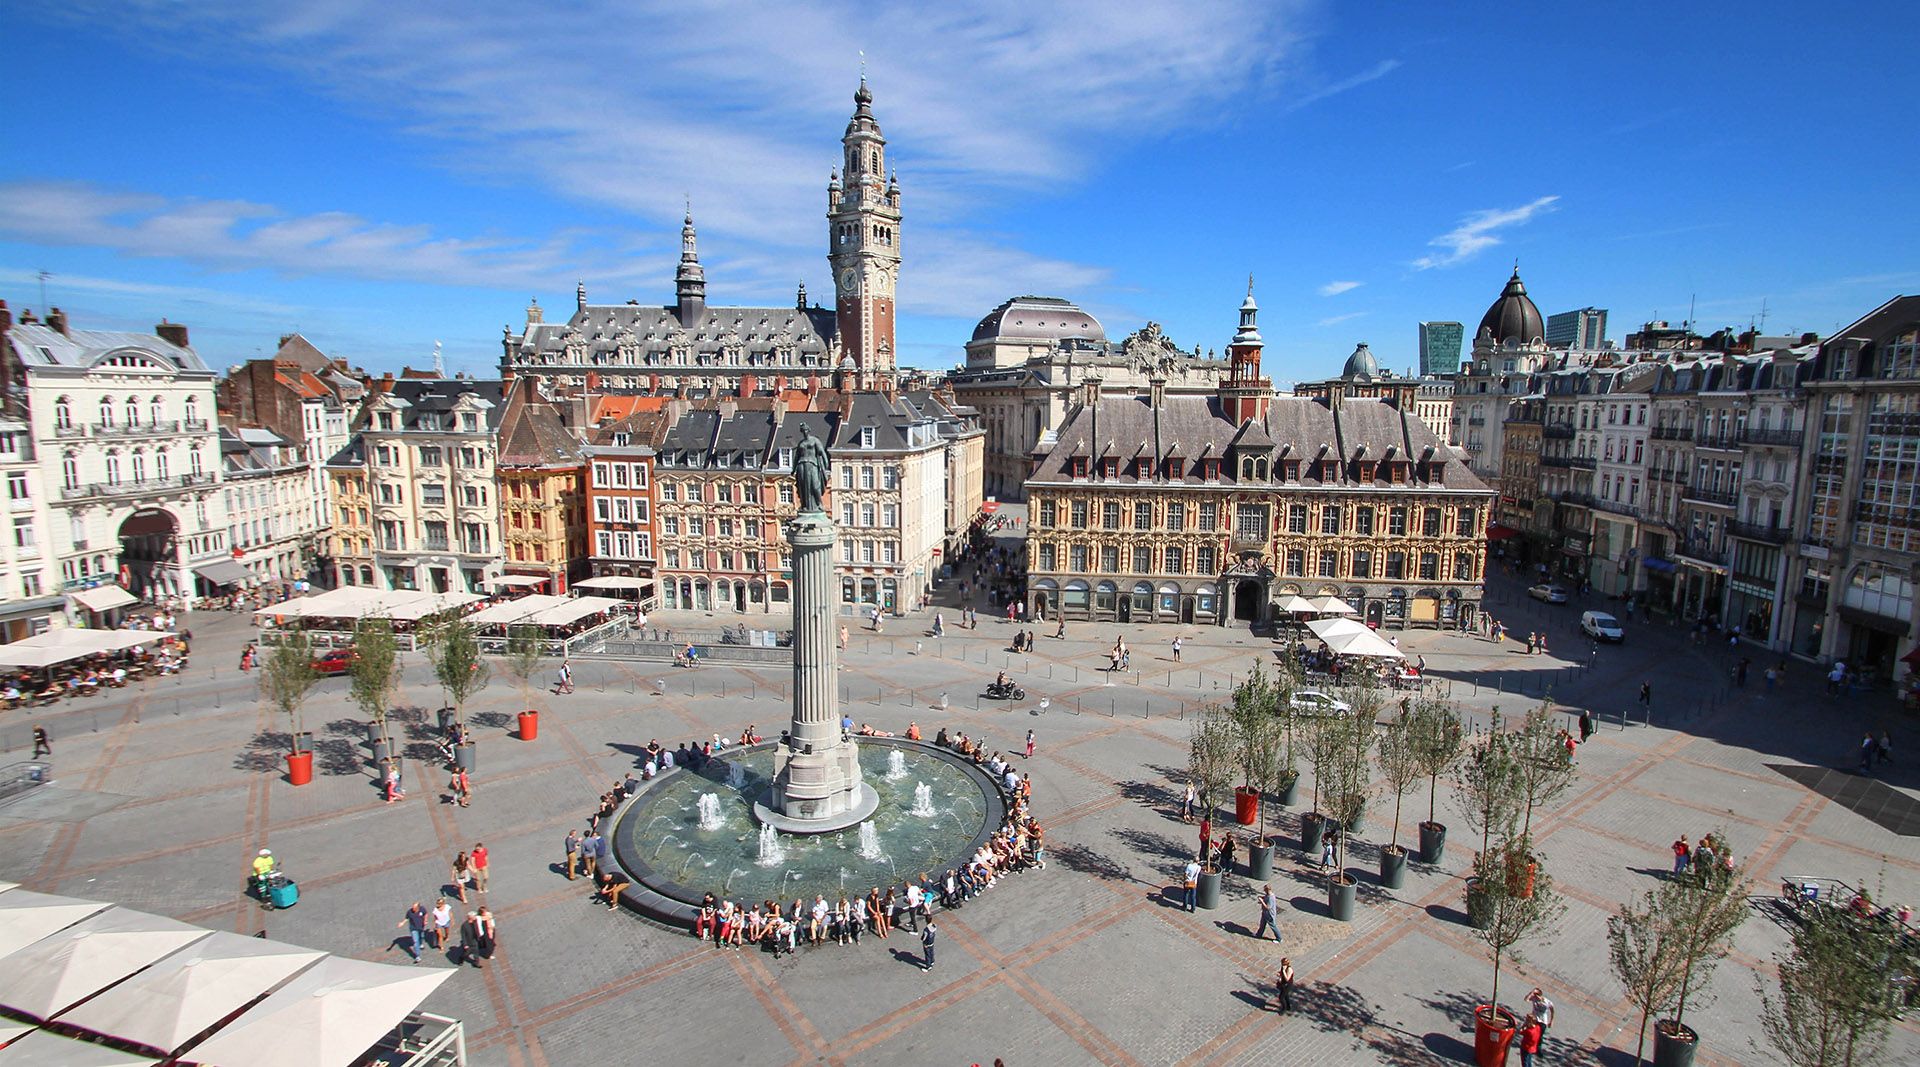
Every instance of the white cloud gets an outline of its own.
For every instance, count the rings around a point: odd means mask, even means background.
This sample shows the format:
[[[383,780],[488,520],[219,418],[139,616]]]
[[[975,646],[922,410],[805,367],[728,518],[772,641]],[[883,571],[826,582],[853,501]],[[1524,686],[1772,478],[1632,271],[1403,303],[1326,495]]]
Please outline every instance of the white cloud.
[[[1320,319],[1316,324],[1319,327],[1329,327],[1365,316],[1369,312],[1359,311]]]
[[[1466,261],[1485,249],[1502,243],[1497,231],[1524,224],[1540,214],[1550,210],[1559,197],[1551,195],[1541,197],[1527,204],[1512,209],[1489,209],[1469,214],[1456,228],[1429,241],[1430,246],[1442,249],[1442,253],[1425,256],[1414,261],[1412,266],[1420,270],[1450,266]]]
[[[1296,110],[1325,99],[1369,83],[1386,76],[1403,64],[1399,59],[1382,60],[1364,71],[1337,82],[1324,86],[1297,99],[1289,105],[1289,110]]]
[[[1318,291],[1321,296],[1329,297],[1345,293],[1363,286],[1364,282],[1347,280],[1341,281],[1336,280],[1328,283],[1320,287]]]

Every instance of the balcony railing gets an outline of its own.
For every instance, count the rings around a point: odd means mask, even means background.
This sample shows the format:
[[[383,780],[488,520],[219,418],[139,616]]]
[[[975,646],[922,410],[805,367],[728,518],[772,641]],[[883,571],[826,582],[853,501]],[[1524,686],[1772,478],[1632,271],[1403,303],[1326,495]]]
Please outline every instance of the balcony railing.
[[[1683,499],[1730,507],[1734,506],[1737,500],[1737,494],[1732,491],[1725,491],[1693,485],[1689,485],[1683,494]]]
[[[1651,428],[1650,435],[1652,439],[1657,440],[1679,441],[1690,440],[1693,436],[1692,426],[1657,424]]]
[[[1593,498],[1591,504],[1592,508],[1630,517],[1637,518],[1641,512],[1637,506],[1602,498]]]
[[[1552,439],[1572,439],[1575,435],[1575,427],[1570,423],[1565,422],[1549,421],[1544,424],[1543,431],[1543,436]]]
[[[1595,500],[1591,493],[1577,490],[1565,490],[1550,494],[1559,503],[1576,506],[1589,507],[1594,506]]]
[[[1469,416],[1466,423],[1471,426],[1482,426],[1487,422],[1484,416]]]
[[[1597,465],[1597,461],[1594,457],[1576,455],[1567,457],[1567,466],[1577,469],[1594,470]]]
[[[1542,455],[1539,460],[1542,467],[1567,468],[1571,466],[1569,457],[1552,455]]]
[[[1695,448],[1702,448],[1724,450],[1737,450],[1739,446],[1738,438],[1731,433],[1721,434],[1707,434],[1701,433],[1694,438]]]
[[[1722,548],[1716,546],[1709,540],[1703,537],[1687,537],[1679,539],[1676,543],[1676,554],[1704,562],[1715,563],[1723,562],[1725,554]]]
[[[1647,471],[1650,480],[1681,484],[1685,485],[1688,481],[1688,475],[1685,471],[1654,468]]]
[[[1727,531],[1734,536],[1780,545],[1786,544],[1791,538],[1791,530],[1779,526],[1733,520],[1726,524]]]
[[[151,478],[146,480],[76,486],[62,486],[60,498],[64,501],[110,498],[162,493],[200,486],[211,486],[214,480],[212,475],[203,473],[170,476],[165,478]]]
[[[163,420],[158,422],[150,422],[130,424],[97,425],[93,427],[93,436],[105,438],[121,438],[141,436],[176,434],[181,431],[181,422],[177,420]]]
[[[1755,445],[1799,446],[1805,436],[1802,428],[1784,428],[1746,427],[1740,434],[1740,439],[1743,443]]]

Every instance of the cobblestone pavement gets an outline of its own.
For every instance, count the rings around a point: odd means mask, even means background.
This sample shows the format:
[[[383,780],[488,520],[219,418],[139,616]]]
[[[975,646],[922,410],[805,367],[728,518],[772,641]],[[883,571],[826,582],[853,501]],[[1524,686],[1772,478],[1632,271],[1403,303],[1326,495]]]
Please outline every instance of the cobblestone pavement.
[[[849,714],[883,729],[956,727],[1012,751],[1031,727],[1040,744],[1030,766],[1054,861],[946,917],[938,971],[908,966],[898,939],[780,959],[701,948],[688,935],[587,905],[586,888],[559,875],[560,841],[650,736],[672,741],[782,720],[788,671],[576,660],[577,693],[533,696],[545,714],[537,741],[518,741],[510,722],[526,699],[500,676],[469,708],[481,740],[473,807],[445,804],[424,728],[438,697],[419,661],[406,670],[409,800],[389,807],[377,797],[343,679],[323,682],[305,714],[318,746],[316,781],[295,789],[280,774],[277,730],[233,665],[249,631],[242,615],[198,615],[195,672],[38,717],[53,729],[58,785],[0,812],[0,876],[40,889],[113,900],[217,928],[253,932],[361,958],[399,961],[394,925],[409,902],[441,893],[452,853],[484,841],[491,851],[503,949],[495,967],[460,972],[428,1005],[466,1020],[474,1063],[525,1065],[631,1061],[637,1048],[739,1062],[938,1063],[1457,1063],[1471,1042],[1469,1009],[1487,994],[1491,967],[1463,924],[1461,875],[1471,853],[1444,787],[1440,815],[1457,833],[1438,869],[1414,867],[1401,891],[1379,889],[1370,873],[1392,817],[1391,798],[1376,799],[1353,853],[1362,901],[1351,924],[1328,918],[1321,884],[1293,844],[1298,808],[1278,817],[1282,846],[1273,881],[1286,906],[1283,946],[1252,940],[1258,886],[1231,877],[1220,910],[1187,914],[1170,897],[1193,833],[1172,815],[1191,713],[1270,656],[1270,641],[1233,628],[1127,627],[1136,671],[1112,678],[1098,668],[1119,627],[1082,624],[1024,657],[1005,652],[1013,627],[992,620],[962,631],[949,604],[945,638],[924,637],[928,616],[893,621],[876,637],[855,621],[841,686]],[[1605,967],[1604,919],[1622,901],[1655,884],[1675,835],[1723,828],[1769,893],[1784,874],[1822,874],[1885,887],[1886,900],[1920,900],[1920,846],[1805,788],[1775,765],[1848,766],[1862,729],[1892,729],[1899,760],[1882,777],[1910,793],[1920,784],[1920,731],[1881,698],[1827,698],[1813,666],[1794,662],[1778,690],[1753,684],[1729,687],[1730,652],[1661,624],[1629,623],[1627,644],[1592,653],[1573,631],[1581,605],[1536,606],[1502,575],[1489,603],[1513,630],[1545,629],[1554,654],[1527,656],[1519,644],[1417,630],[1399,635],[1483,727],[1495,709],[1514,715],[1548,689],[1567,708],[1593,707],[1608,723],[1580,753],[1581,779],[1537,824],[1545,859],[1570,901],[1557,935],[1502,973],[1504,1001],[1543,985],[1560,1005],[1548,1063],[1626,1063],[1637,1024]],[[1763,913],[1747,924],[1692,1023],[1705,1035],[1700,1064],[1775,1062],[1758,1046],[1756,978],[1788,939]],[[239,893],[247,858],[270,844],[303,886],[298,908],[264,914]],[[1305,986],[1289,1018],[1263,1010],[1263,984],[1286,951]],[[975,698],[984,682],[1004,664],[1030,692],[1017,707]],[[24,758],[34,711],[0,717],[0,748]],[[1895,1062],[1920,1063],[1920,1032],[1897,1031]],[[1402,815],[1402,842],[1427,811],[1417,790]],[[1635,694],[1644,679],[1655,686],[1651,724],[1643,724]],[[1177,632],[1187,639],[1178,665],[1166,646]],[[661,620],[711,626],[731,618]]]

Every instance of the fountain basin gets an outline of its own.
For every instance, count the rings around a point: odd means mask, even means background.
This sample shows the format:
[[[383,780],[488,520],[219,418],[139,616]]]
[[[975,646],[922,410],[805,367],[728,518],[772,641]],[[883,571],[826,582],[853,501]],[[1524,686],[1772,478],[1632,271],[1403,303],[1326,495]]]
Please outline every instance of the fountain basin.
[[[773,744],[728,750],[698,774],[678,767],[648,782],[614,814],[611,833],[612,857],[633,884],[622,895],[623,904],[651,918],[678,925],[691,924],[704,892],[750,904],[771,898],[787,903],[800,896],[864,893],[873,886],[898,885],[901,879],[960,866],[1004,822],[1008,797],[984,770],[948,750],[899,738],[861,737],[862,772],[878,803],[875,812],[864,823],[826,834],[781,835],[778,842],[788,855],[775,866],[760,863],[761,826],[752,808],[765,798],[773,767]],[[717,829],[702,829],[698,799],[704,794],[718,795],[721,818]],[[913,816],[916,785],[931,787],[936,816]],[[862,856],[863,826],[872,825],[878,858]],[[904,760],[908,773],[890,781],[885,773],[895,752]]]

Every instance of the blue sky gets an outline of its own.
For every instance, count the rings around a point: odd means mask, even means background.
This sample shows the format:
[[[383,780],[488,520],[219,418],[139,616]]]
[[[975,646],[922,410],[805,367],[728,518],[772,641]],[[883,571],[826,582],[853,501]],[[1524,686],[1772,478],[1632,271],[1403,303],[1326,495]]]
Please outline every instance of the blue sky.
[[[1744,327],[1767,306],[1766,331],[1829,330],[1920,284],[1920,147],[1908,133],[1920,90],[1903,6],[1833,3],[1813,19],[1789,4],[1639,4],[1001,3],[949,8],[826,1],[760,5],[580,1],[555,12],[523,3],[76,2],[10,12],[11,137],[0,159],[0,296],[16,309],[41,306],[37,271],[78,326],[145,329],[163,316],[191,324],[196,345],[218,367],[267,351],[292,329],[370,370],[425,365],[440,339],[451,367],[488,372],[530,297],[565,310],[580,279],[596,302],[669,302],[683,196],[692,196],[712,303],[785,303],[801,279],[827,301],[824,190],[864,50],[879,116],[904,188],[901,361],[950,367],[978,317],[1019,291],[1068,296],[1096,313],[1114,338],[1155,319],[1184,347],[1225,348],[1249,272],[1256,278],[1269,373],[1282,381],[1332,374],[1359,340],[1397,369],[1412,365],[1419,319],[1477,321],[1516,259],[1543,312],[1606,306],[1614,339],[1648,317]]]

